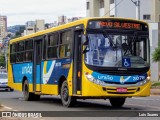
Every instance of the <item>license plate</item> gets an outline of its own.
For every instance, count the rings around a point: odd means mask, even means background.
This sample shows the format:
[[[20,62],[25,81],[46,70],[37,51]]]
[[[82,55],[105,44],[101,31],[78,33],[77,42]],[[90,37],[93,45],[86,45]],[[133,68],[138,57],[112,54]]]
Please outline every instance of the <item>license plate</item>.
[[[127,92],[127,88],[117,88],[117,92],[122,93],[126,93]]]

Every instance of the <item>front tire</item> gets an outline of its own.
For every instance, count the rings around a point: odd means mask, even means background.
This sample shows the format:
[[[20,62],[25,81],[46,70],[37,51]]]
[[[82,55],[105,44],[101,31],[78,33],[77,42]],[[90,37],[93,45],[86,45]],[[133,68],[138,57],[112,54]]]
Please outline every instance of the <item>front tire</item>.
[[[68,107],[74,106],[74,105],[76,101],[76,100],[73,96],[69,96],[69,91],[67,81],[64,81],[62,84],[61,89],[60,96],[61,94],[61,99],[63,106]]]
[[[10,87],[10,91],[13,92],[15,90],[11,88]]]
[[[126,98],[110,98],[109,100],[110,102],[113,107],[122,107],[124,105]]]
[[[30,101],[34,100],[35,96],[34,93],[29,92],[29,85],[27,80],[26,79],[23,85],[23,92],[24,98],[26,101]]]

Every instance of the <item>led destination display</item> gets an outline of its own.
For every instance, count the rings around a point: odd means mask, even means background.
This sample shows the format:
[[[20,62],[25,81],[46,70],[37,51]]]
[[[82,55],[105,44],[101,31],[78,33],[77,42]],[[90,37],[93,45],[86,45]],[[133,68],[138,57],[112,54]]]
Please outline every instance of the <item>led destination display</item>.
[[[148,30],[148,26],[146,24],[142,23],[138,23],[134,21],[125,21],[121,20],[117,21],[113,20],[108,20],[102,21],[96,20],[98,21],[90,21],[88,25],[88,28],[91,29],[125,29],[130,30],[128,29],[133,30],[138,30],[142,31],[140,30],[144,31]]]

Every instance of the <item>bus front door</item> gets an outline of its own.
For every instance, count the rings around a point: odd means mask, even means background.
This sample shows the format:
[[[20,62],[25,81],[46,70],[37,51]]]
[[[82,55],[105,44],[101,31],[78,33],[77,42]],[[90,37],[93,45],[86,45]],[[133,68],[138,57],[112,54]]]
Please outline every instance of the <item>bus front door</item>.
[[[73,92],[74,94],[78,94],[81,95],[82,93],[81,94],[82,84],[82,79],[81,75],[82,71],[82,53],[81,55],[82,51],[82,47],[81,42],[82,44],[81,39],[82,33],[83,31],[81,30],[77,30],[79,31],[74,31],[74,45],[73,50],[74,48],[73,53],[73,73],[72,71],[73,75],[73,79],[74,77],[73,84],[74,88],[73,86]]]
[[[33,84],[34,89],[33,87],[34,92],[40,92],[41,90],[41,65],[42,51],[42,40],[36,40],[34,44],[34,86]]]

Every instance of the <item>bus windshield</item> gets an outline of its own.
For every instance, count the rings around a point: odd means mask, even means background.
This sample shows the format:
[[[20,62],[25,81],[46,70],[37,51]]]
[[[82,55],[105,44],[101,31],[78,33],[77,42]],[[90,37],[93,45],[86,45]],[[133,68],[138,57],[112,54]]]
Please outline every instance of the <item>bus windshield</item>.
[[[85,54],[85,60],[86,64],[94,66],[105,67],[122,67],[139,68],[148,67],[149,65],[149,41],[148,36],[144,35],[126,34],[121,34],[115,33],[117,34],[97,33],[88,33],[87,38],[88,36],[88,42],[87,49],[88,49],[86,53]],[[129,60],[129,65],[123,65],[123,61],[126,59]]]

